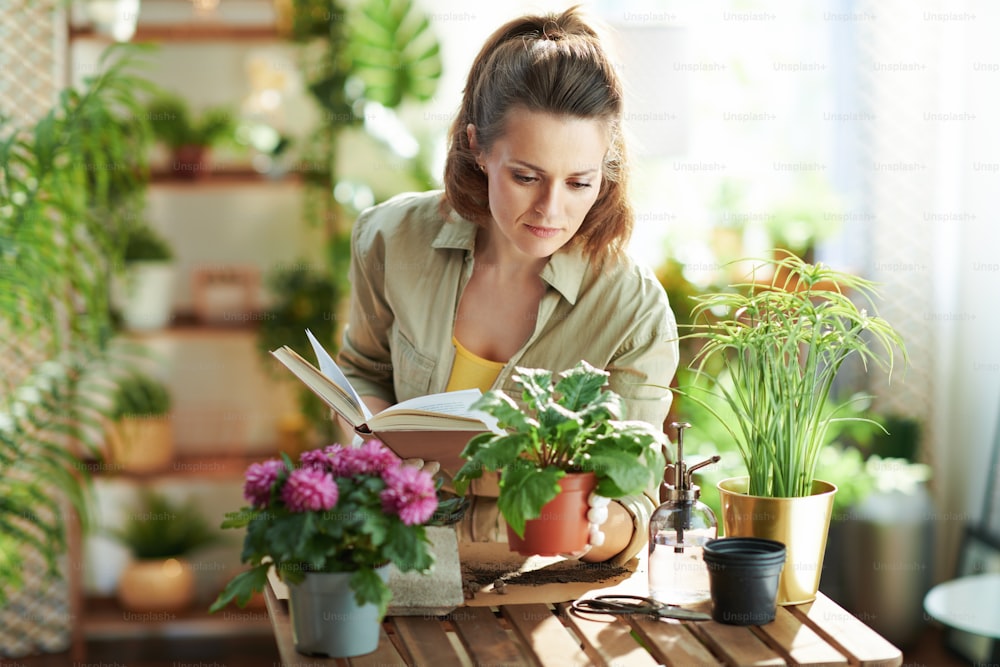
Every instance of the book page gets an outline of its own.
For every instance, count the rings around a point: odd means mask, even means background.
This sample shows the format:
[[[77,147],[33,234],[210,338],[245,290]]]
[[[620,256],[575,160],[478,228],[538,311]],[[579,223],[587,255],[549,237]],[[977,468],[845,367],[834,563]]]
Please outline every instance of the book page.
[[[321,372],[336,384],[350,397],[360,409],[365,421],[371,419],[372,414],[337,364],[308,328],[306,332],[318,361]]]
[[[353,425],[363,422],[360,408],[340,385],[329,378],[309,362],[296,353],[293,349],[287,346],[282,347],[270,353],[283,364],[314,393]]]
[[[463,390],[416,397],[387,408],[373,417],[368,423],[372,430],[387,429],[397,430],[411,428],[422,430],[496,430],[497,420],[487,413],[472,409],[471,406],[483,393],[478,389]]]
[[[473,412],[470,407],[482,394],[479,389],[469,389],[459,391],[427,395],[413,398],[391,406],[383,410],[380,414],[402,410],[440,413],[452,415],[471,416]]]

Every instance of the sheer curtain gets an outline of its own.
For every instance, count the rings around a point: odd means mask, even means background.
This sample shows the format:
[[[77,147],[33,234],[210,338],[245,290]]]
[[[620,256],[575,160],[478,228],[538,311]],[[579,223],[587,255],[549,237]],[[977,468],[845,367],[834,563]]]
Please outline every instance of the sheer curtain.
[[[867,185],[863,193],[864,210],[870,214],[868,266],[872,277],[882,284],[882,313],[903,332],[912,361],[909,370],[889,386],[877,378],[873,390],[885,407],[920,418],[924,425],[923,457],[933,465],[937,539],[936,578],[946,578],[953,568],[953,550],[963,525],[979,518],[988,470],[989,449],[1000,397],[1000,312],[1000,228],[995,198],[1000,182],[1000,49],[994,36],[1000,13],[988,0],[959,2],[862,1],[856,10],[878,18],[859,24],[858,82],[865,114],[864,149],[857,166]]]

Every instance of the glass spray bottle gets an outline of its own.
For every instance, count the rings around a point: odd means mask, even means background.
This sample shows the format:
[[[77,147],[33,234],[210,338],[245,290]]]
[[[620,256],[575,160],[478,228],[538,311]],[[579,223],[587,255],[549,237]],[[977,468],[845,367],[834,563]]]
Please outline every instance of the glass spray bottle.
[[[691,427],[688,423],[678,422],[670,424],[677,430],[677,456],[674,463],[666,467],[660,495],[661,504],[654,512],[649,523],[649,595],[662,603],[681,605],[700,602],[710,598],[708,571],[702,557],[702,548],[705,542],[717,537],[717,520],[713,511],[699,500],[700,488],[691,482],[691,474],[701,467],[720,461],[718,454],[688,468],[683,459],[683,429]]]

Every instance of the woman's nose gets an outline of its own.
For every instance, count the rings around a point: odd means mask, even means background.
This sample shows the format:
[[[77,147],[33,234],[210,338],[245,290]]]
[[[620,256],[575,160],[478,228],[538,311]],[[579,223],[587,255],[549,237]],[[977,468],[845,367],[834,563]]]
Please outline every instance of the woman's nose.
[[[553,185],[543,189],[536,203],[536,211],[547,218],[553,218],[558,217],[561,199],[556,186]]]

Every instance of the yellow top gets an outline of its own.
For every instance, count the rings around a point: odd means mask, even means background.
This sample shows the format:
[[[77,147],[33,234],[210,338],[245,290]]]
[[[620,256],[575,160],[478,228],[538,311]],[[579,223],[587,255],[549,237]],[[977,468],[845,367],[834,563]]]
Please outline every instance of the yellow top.
[[[452,391],[475,388],[479,388],[484,393],[490,389],[505,364],[501,362],[492,361],[479,357],[468,350],[453,336],[452,341],[456,349],[454,361],[446,391]]]

